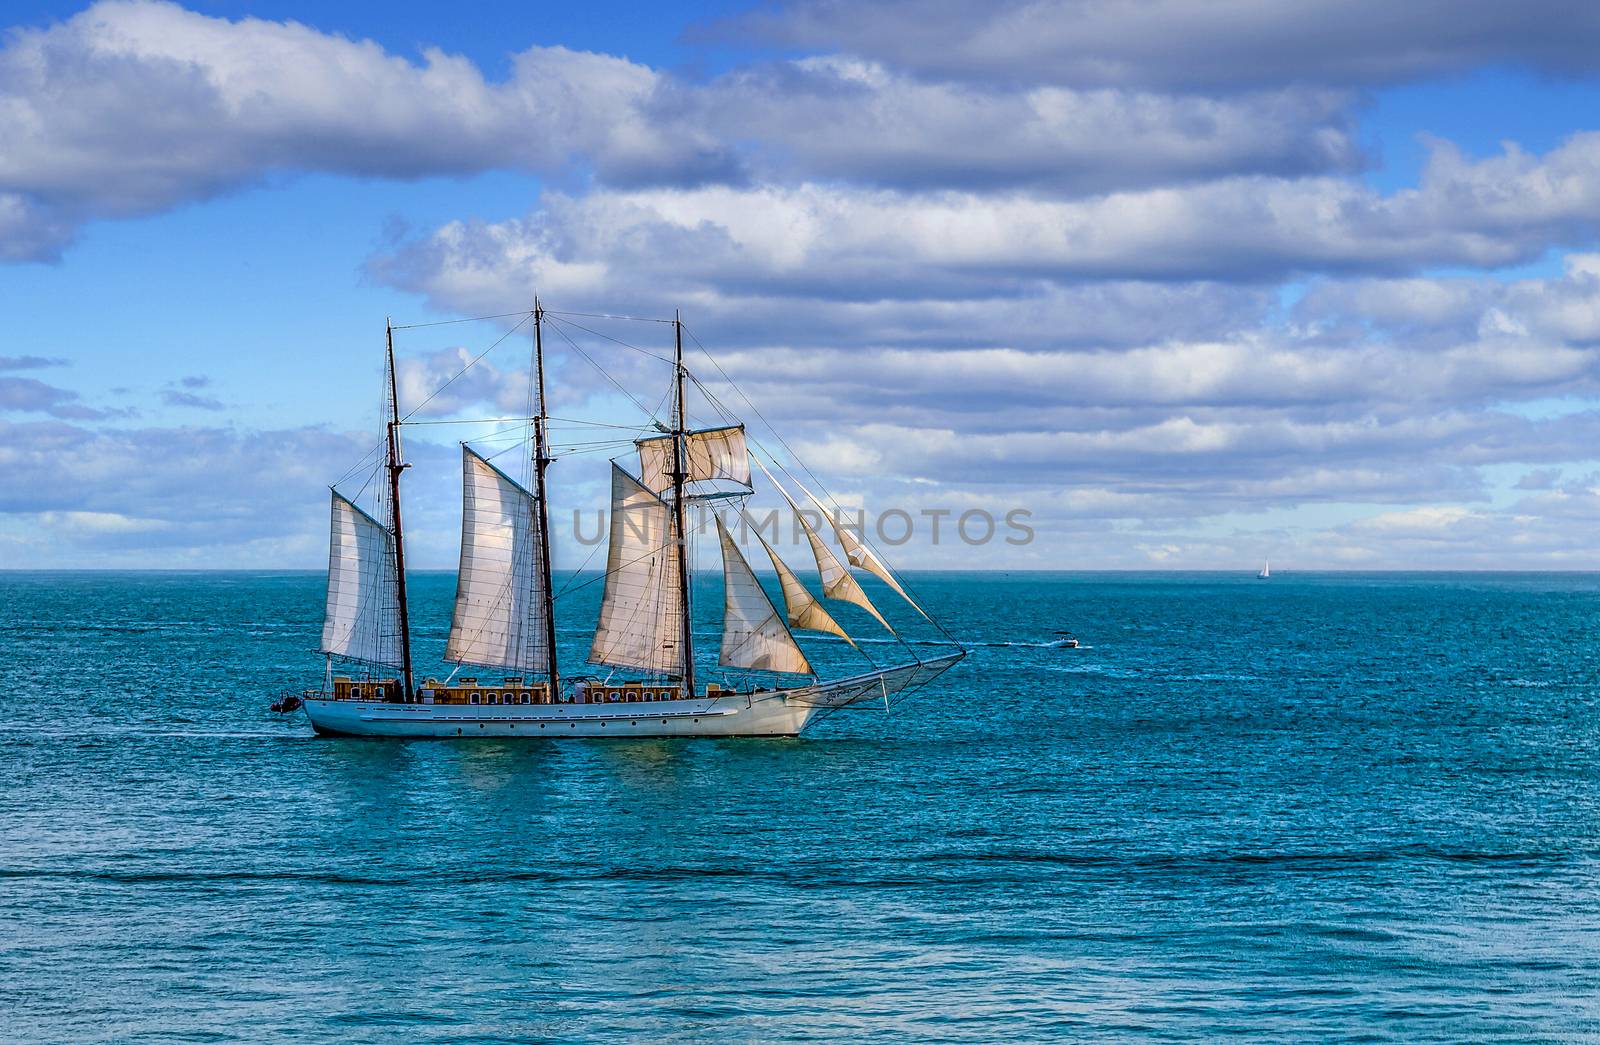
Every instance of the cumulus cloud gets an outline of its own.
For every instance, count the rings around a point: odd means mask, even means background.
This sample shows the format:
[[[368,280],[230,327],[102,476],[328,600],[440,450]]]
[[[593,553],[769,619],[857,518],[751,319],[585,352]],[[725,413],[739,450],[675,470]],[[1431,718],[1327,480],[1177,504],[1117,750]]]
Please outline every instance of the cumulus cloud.
[[[579,163],[621,180],[691,178],[726,170],[729,160],[717,144],[688,128],[659,129],[650,118],[650,101],[660,86],[656,72],[623,59],[554,47],[529,49],[516,56],[509,79],[493,84],[468,60],[428,48],[419,64],[386,52],[376,44],[323,33],[299,23],[211,18],[153,0],[104,0],[60,25],[14,32],[0,56],[0,241],[13,259],[51,256],[87,217],[144,214],[237,187],[274,171],[318,171],[401,178],[466,174],[499,167],[554,171]]]
[[[1383,192],[1364,182],[1356,125],[1365,87],[1501,63],[1554,72],[1594,71],[1595,16],[1431,1],[1397,10],[1317,1],[1289,12],[1253,3],[896,0],[866,8],[802,2],[743,21],[736,28],[813,52],[701,77],[519,39],[503,77],[433,48],[410,57],[294,22],[206,17],[157,0],[103,0],[60,24],[12,33],[0,53],[0,261],[52,258],[88,219],[149,213],[300,171],[402,179],[514,169],[556,178],[522,219],[447,223],[372,257],[367,273],[453,314],[503,313],[537,292],[559,309],[668,315],[676,307],[768,419],[845,493],[876,506],[1033,508],[1044,540],[1003,560],[1050,566],[1077,548],[1104,565],[1207,565],[1264,537],[1214,522],[1325,504],[1363,505],[1354,521],[1271,537],[1308,561],[1364,565],[1449,562],[1449,546],[1517,548],[1530,564],[1572,561],[1571,520],[1595,502],[1577,475],[1600,434],[1600,260],[1600,134],[1582,130],[1540,155],[1510,145],[1484,158],[1435,140],[1416,186]],[[249,433],[226,427],[131,428],[33,374],[50,359],[0,358],[0,410],[25,420],[0,427],[1,513],[0,546],[40,548],[34,528],[74,547],[317,559],[328,461],[357,461],[370,440],[313,427]],[[526,345],[460,371],[485,345],[440,340],[455,327],[398,338],[400,400],[420,420],[526,412]],[[617,387],[665,389],[660,364],[555,315],[545,332],[557,412],[630,413]],[[445,566],[454,532],[456,453],[433,427],[408,430],[417,547]],[[223,405],[202,376],[159,386],[167,406],[214,411]],[[1486,271],[1539,258],[1570,249],[1562,274],[1505,280]],[[666,327],[616,332],[658,354],[670,348]],[[737,399],[691,347],[691,366],[722,401]],[[598,496],[601,486],[564,467],[562,489]]]
[[[1577,253],[1563,258],[1564,273],[1558,278],[1503,280],[1481,275],[1440,278],[1369,279],[1320,281],[1294,306],[1297,321],[1317,328],[1325,339],[1358,337],[1357,331],[1379,330],[1417,345],[1451,343],[1467,337],[1537,339],[1584,348],[1600,344],[1600,255]]]
[[[588,175],[610,185],[740,183],[750,178],[837,177],[891,185],[1034,185],[1072,194],[1245,172],[1289,175],[1352,170],[1363,161],[1349,131],[1349,98],[1338,92],[1293,88],[1224,97],[1186,97],[1136,90],[927,83],[870,63],[824,56],[739,69],[700,83],[613,56],[538,45],[514,54],[508,77],[493,81],[468,59],[426,47],[417,61],[294,22],[207,17],[162,0],[102,0],[62,24],[13,32],[0,59],[0,260],[54,259],[89,218],[145,214],[238,188],[275,172],[316,171],[404,179],[504,169]]]
[[[59,421],[0,423],[0,561],[0,565],[72,563],[72,555],[89,553],[98,560],[148,566],[183,561],[205,566],[315,561],[325,551],[330,463],[343,467],[363,460],[377,436],[312,427],[249,431],[220,426],[126,427]],[[437,549],[453,540],[457,474],[451,451],[428,441],[408,443],[408,456],[419,465],[409,482],[418,494],[414,515],[425,565],[442,561]],[[357,474],[344,490],[359,495],[366,474]]]
[[[719,22],[701,31],[712,37],[753,38],[792,47],[836,49],[879,59],[932,76],[1020,79],[1087,86],[1124,85],[1222,89],[1268,83],[1383,84],[1454,73],[1482,66],[1519,65],[1557,75],[1600,71],[1600,10],[1557,0],[1531,0],[1512,6],[1492,0],[1422,0],[1398,6],[1381,0],[1308,0],[1290,5],[1240,0],[1008,0],[976,5],[960,0],[895,0],[865,5],[836,0],[790,0],[773,8]]]
[[[530,383],[527,370],[505,370],[492,359],[478,359],[478,353],[460,345],[437,350],[421,356],[400,356],[396,363],[397,390],[403,412],[421,417],[440,417],[455,414],[475,405],[485,405],[512,415],[528,416]]]
[[[1117,89],[1073,90],[1051,86],[934,82],[913,78],[877,63],[828,56],[738,69],[696,90],[680,90],[679,98],[690,109],[680,117],[692,125],[713,129],[721,140],[746,143],[746,162],[761,179],[832,178],[889,186],[979,188],[1033,186],[1068,195],[1173,183],[1246,172],[1286,176],[1356,170],[1364,161],[1350,131],[1350,97],[1341,92],[1295,88],[1242,93],[1224,98]]]
[[[1536,257],[1552,246],[1587,241],[1600,224],[1600,133],[1581,133],[1539,158],[1508,146],[1503,154],[1474,162],[1444,143],[1436,145],[1419,187],[1385,195],[1345,179],[1229,178],[1187,187],[1120,192],[1083,200],[1065,200],[1025,193],[917,192],[865,189],[834,184],[593,191],[581,196],[552,193],[525,219],[494,223],[453,222],[377,264],[382,277],[428,294],[444,307],[484,307],[513,280],[563,301],[617,300],[639,295],[699,304],[714,298],[819,296],[842,301],[1015,296],[1043,283],[1088,280],[1273,280],[1311,272],[1406,272],[1437,265],[1502,266]]]
[[[736,284],[725,296],[720,276],[698,283],[688,317],[718,352],[718,361],[812,465],[871,490],[878,505],[983,494],[996,505],[1045,505],[1057,534],[1087,518],[1134,520],[1269,510],[1295,504],[1473,502],[1488,498],[1480,468],[1491,465],[1556,464],[1586,459],[1600,430],[1600,416],[1584,408],[1537,420],[1507,406],[1554,396],[1600,398],[1595,376],[1600,346],[1562,337],[1539,319],[1549,301],[1584,300],[1591,262],[1576,254],[1561,277],[1525,281],[1335,280],[1315,284],[1299,307],[1280,317],[1266,295],[1236,299],[1218,338],[1154,335],[1140,342],[1134,323],[1104,344],[1050,341],[1049,327],[1066,330],[1086,298],[1061,297],[1061,311],[1037,322],[1011,325],[1036,300],[995,296],[963,304],[976,319],[971,338],[948,337],[950,313],[933,310],[907,328],[915,305],[894,312],[894,325],[864,327],[834,343],[835,328],[815,329],[810,316],[850,306],[848,302],[801,308]],[[446,307],[464,308],[529,279],[527,271],[473,249],[483,268],[465,274],[445,268]],[[1125,283],[1129,315],[1145,304],[1164,318],[1182,310],[1164,292],[1197,290],[1193,284]],[[1329,332],[1341,319],[1334,302],[1352,316],[1362,300],[1374,304],[1361,330]],[[690,360],[722,402],[740,401],[693,352]],[[739,324],[753,301],[772,308],[756,330]],[[1353,562],[1374,562],[1353,543],[1340,546]],[[1417,336],[1417,314],[1438,326],[1432,336]],[[780,327],[774,317],[785,306],[791,321]],[[1415,311],[1400,307],[1406,297],[1423,302]],[[891,331],[901,345],[877,339],[880,331]]]

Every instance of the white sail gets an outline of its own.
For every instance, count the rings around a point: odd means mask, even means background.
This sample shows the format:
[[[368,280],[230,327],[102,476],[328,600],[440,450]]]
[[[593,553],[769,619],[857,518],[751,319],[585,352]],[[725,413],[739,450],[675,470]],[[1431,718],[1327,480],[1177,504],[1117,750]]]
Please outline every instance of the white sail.
[[[606,579],[599,620],[589,657],[591,663],[634,668],[665,674],[682,674],[683,664],[677,537],[672,511],[661,499],[613,463],[610,533]]]
[[[399,605],[394,540],[389,530],[336,491],[332,492],[329,565],[325,617],[320,647],[323,653],[386,665],[399,665],[402,660],[399,630]]]
[[[751,477],[744,429],[741,425],[688,432],[685,438],[685,482],[699,482],[713,480],[728,480],[749,487]],[[643,486],[659,495],[672,487],[672,474],[674,463],[673,438],[670,434],[637,440],[640,462],[640,481]]]
[[[831,512],[808,490],[801,486],[802,491],[829,521],[851,565],[865,570],[880,578],[926,619],[932,620],[926,612],[902,587],[879,557],[850,530],[840,524],[835,514]]]
[[[719,662],[721,666],[811,675],[811,667],[718,515],[716,520],[723,556],[725,599],[721,656]]]
[[[807,537],[813,552],[825,597],[852,603],[866,610],[888,630],[893,633],[893,629],[876,609],[860,585],[806,520],[804,515],[783,487],[758,459],[757,464],[787,503]]]
[[[855,642],[828,612],[821,602],[811,593],[759,532],[752,530],[766,551],[778,576],[784,597],[787,622],[790,628],[828,633],[842,637],[854,647]]]
[[[445,653],[445,660],[532,673],[548,672],[549,664],[543,563],[537,506],[533,495],[467,446],[463,445],[463,508],[460,561],[455,607]]]

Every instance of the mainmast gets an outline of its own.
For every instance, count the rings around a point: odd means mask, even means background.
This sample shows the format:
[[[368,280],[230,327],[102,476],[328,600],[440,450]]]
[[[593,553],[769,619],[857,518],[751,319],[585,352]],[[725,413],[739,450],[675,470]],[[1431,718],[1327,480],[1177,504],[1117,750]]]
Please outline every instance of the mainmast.
[[[546,635],[550,700],[557,700],[559,683],[557,663],[554,595],[552,587],[546,482],[546,470],[550,460],[546,428],[548,417],[546,403],[542,343],[542,309],[536,297],[534,314],[535,322],[535,362],[538,412],[534,423],[536,496],[539,514],[538,529],[541,548],[542,582]]]
[[[398,405],[392,331],[392,323],[386,322],[386,334],[389,396],[391,415],[387,428],[387,466],[390,478],[390,524],[394,539],[399,633],[402,658],[404,699],[409,702],[414,695],[412,660],[410,643],[400,499],[400,474],[407,466],[400,459],[399,434],[400,419]]]
[[[679,580],[679,602],[684,691],[686,699],[694,697],[696,692],[690,609],[690,581],[687,559],[687,531],[685,521],[685,434],[686,422],[684,396],[685,370],[683,364],[682,327],[678,313],[675,309],[674,325],[675,341],[675,398],[673,439],[674,449],[672,478],[674,495],[674,509],[677,534],[677,556]]]

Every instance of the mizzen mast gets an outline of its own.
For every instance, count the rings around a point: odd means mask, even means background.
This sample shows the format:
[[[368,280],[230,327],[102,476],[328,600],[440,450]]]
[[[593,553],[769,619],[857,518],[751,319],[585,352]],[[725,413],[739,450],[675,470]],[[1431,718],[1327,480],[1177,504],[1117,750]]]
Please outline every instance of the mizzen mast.
[[[673,508],[676,527],[676,551],[679,580],[679,604],[684,694],[686,698],[694,698],[696,691],[690,608],[690,579],[687,560],[687,545],[688,535],[685,522],[686,436],[685,399],[684,395],[685,369],[683,363],[682,327],[680,315],[675,309],[673,324],[675,337],[675,402],[673,418],[673,470],[671,474],[674,495]]]
[[[546,470],[550,462],[547,429],[548,416],[546,403],[542,341],[542,307],[536,297],[534,314],[535,356],[537,415],[534,421],[534,439],[535,447],[534,468],[539,520],[539,531],[548,668],[549,699],[557,699],[559,685],[553,591],[551,572]]]
[[[387,467],[390,479],[389,520],[394,542],[394,564],[396,575],[399,638],[402,660],[404,699],[409,702],[414,696],[414,682],[410,641],[400,497],[400,475],[407,465],[401,461],[399,438],[399,419],[392,322],[386,322],[386,336],[389,396],[391,415],[387,428]]]

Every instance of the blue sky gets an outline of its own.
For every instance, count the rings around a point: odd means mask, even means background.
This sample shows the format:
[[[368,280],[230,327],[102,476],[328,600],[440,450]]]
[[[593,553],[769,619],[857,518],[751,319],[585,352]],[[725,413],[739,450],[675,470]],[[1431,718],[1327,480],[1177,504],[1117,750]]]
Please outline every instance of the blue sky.
[[[1241,568],[1269,555],[1285,568],[1595,568],[1600,300],[1600,16],[1562,4],[1306,2],[1289,15],[1249,2],[880,3],[476,5],[465,19],[423,4],[106,2],[93,5],[21,1],[0,51],[0,566],[314,567],[323,554],[324,487],[361,454],[374,429],[383,318],[419,322],[524,308],[536,288],[556,307],[660,314],[682,306],[691,325],[841,500],[879,507],[1033,512],[1035,542],[974,548],[914,540],[896,556],[911,566]],[[453,556],[454,433],[414,430],[415,562],[448,567]],[[418,389],[503,333],[492,324],[408,331],[397,346]],[[566,413],[601,418],[622,410],[605,382],[555,344],[553,366]],[[521,348],[497,355],[452,407],[479,416],[516,401]],[[600,460],[566,464],[563,511],[591,505],[602,493]],[[660,376],[596,342],[601,361],[646,384]]]

